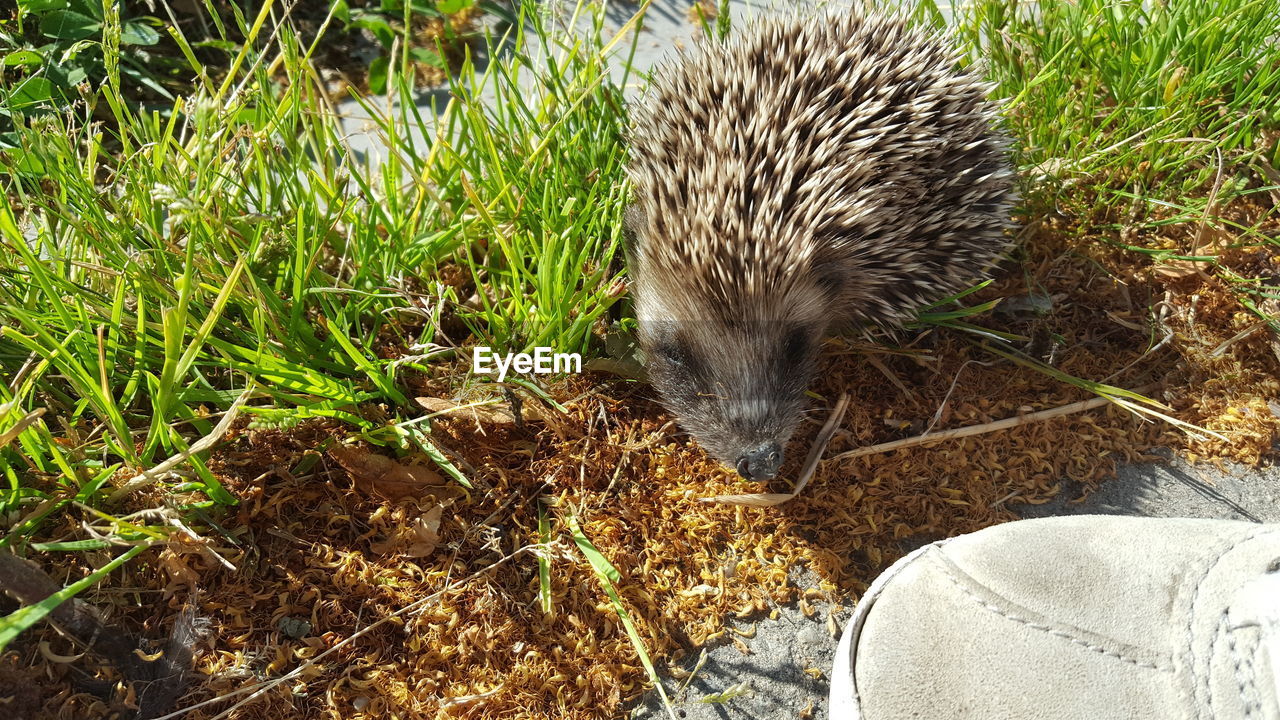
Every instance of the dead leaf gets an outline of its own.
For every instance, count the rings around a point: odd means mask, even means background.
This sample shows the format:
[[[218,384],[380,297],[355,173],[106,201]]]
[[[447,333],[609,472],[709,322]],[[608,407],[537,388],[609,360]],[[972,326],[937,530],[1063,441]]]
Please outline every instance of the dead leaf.
[[[407,556],[416,558],[429,556],[433,553],[439,542],[439,531],[443,506],[437,505],[415,520],[413,530],[417,540],[404,552]]]
[[[1171,259],[1162,262],[1153,268],[1154,273],[1160,276],[1173,279],[1183,279],[1196,274],[1202,269],[1203,263],[1185,260]]]
[[[503,683],[486,692],[463,696],[458,696],[449,698],[445,698],[441,705],[441,710],[448,710],[452,708],[477,702],[489,699],[497,695],[503,688]]]
[[[397,526],[386,540],[370,544],[371,550],[378,555],[387,555],[399,553],[412,558],[426,557],[434,553],[440,541],[439,531],[444,504],[434,506],[409,524]]]
[[[83,652],[72,655],[63,655],[53,652],[48,641],[40,641],[38,645],[38,649],[41,655],[48,661],[57,664],[69,664],[78,660],[87,653]]]
[[[1130,313],[1123,314],[1108,310],[1104,313],[1115,322],[1123,327],[1132,330],[1141,332],[1147,329],[1143,323],[1142,318]]]
[[[841,636],[841,628],[833,615],[828,615],[826,622],[828,632],[832,638],[838,640]]]
[[[1160,262],[1153,269],[1156,274],[1167,278],[1180,279],[1205,272],[1211,265],[1211,261],[1206,261],[1175,259],[1168,259]],[[1207,257],[1220,255],[1224,250],[1225,233],[1216,228],[1205,226],[1199,243],[1186,254],[1193,256]]]
[[[201,577],[199,572],[192,568],[183,557],[186,553],[180,553],[173,547],[165,547],[158,555],[158,566],[167,578],[167,582],[164,589],[165,598],[181,590],[198,586]]]
[[[420,406],[432,413],[437,413],[457,418],[468,418],[482,425],[506,426],[515,425],[515,417],[508,409],[494,405],[476,405],[458,404],[442,398],[418,397],[414,400]],[[532,419],[529,413],[522,413],[525,419]]]
[[[356,484],[393,500],[420,495],[423,487],[444,486],[445,480],[440,474],[424,466],[404,464],[393,459],[353,445],[336,444],[329,449],[329,455],[348,472]]]
[[[149,654],[145,652],[140,648],[135,648],[133,652],[138,659],[144,662],[153,662],[161,658],[166,654],[163,648],[162,648],[153,653]]]
[[[720,503],[753,507],[772,507],[788,501],[796,496],[792,493],[759,493],[757,494],[723,495],[701,498],[701,502],[714,503]]]
[[[720,589],[706,584],[700,584],[689,589],[680,591],[680,595],[684,597],[713,597],[720,594]]]
[[[1257,169],[1266,177],[1269,184],[1280,186],[1280,172],[1275,168],[1264,158],[1258,158],[1254,162]],[[1274,189],[1270,189],[1269,194],[1273,203],[1280,208],[1280,190]]]
[[[38,408],[17,421],[13,426],[0,433],[0,450],[7,445],[28,427],[36,422],[46,412],[46,408]],[[7,405],[2,409],[7,410]]]
[[[1275,321],[1280,317],[1280,300],[1273,298],[1264,298],[1258,304],[1258,309],[1264,316],[1265,320],[1265,324],[1269,332],[1268,337],[1269,345],[1272,352],[1275,357],[1280,361],[1280,333],[1277,333],[1274,326]]]

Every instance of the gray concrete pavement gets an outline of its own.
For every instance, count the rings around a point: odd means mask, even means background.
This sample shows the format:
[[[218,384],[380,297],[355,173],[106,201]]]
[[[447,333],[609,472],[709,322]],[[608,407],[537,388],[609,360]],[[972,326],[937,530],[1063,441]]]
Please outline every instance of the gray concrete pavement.
[[[1049,504],[1019,507],[1022,517],[1037,517],[1091,513],[1156,517],[1184,517],[1215,518],[1280,523],[1280,469],[1273,467],[1254,469],[1232,466],[1222,471],[1206,464],[1192,465],[1177,458],[1168,463],[1135,465],[1120,468],[1117,478],[1104,484],[1079,503],[1080,488],[1068,487]]]

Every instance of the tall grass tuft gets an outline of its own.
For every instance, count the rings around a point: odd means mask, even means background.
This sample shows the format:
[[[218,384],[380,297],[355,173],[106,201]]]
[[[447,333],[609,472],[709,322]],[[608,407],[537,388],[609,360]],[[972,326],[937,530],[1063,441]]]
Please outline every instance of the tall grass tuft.
[[[1141,0],[980,0],[952,5],[954,31],[973,62],[980,62],[995,87],[993,95],[1009,99],[1008,122],[1017,162],[1026,173],[1035,202],[1045,208],[1061,202],[1080,212],[1087,230],[1093,214],[1107,219],[1109,207],[1143,204],[1137,223],[1141,228],[1149,213],[1151,223],[1196,222],[1234,198],[1259,191],[1256,166],[1280,167],[1280,6],[1279,0],[1217,0],[1213,2],[1145,2]]]
[[[303,47],[287,23],[272,26],[270,0],[239,29],[250,40],[220,82],[203,81],[160,111],[131,105],[115,80],[106,81],[84,105],[61,114],[13,115],[15,148],[0,155],[0,258],[0,435],[12,437],[0,445],[0,517],[17,518],[0,543],[27,553],[62,509],[75,502],[120,513],[107,498],[121,481],[191,449],[247,387],[254,388],[244,411],[258,424],[287,425],[318,416],[342,420],[374,441],[435,452],[423,433],[397,429],[408,412],[404,370],[429,366],[434,349],[472,340],[440,332],[449,315],[459,316],[480,341],[513,351],[549,344],[561,351],[589,349],[596,325],[621,292],[617,256],[623,198],[621,85],[606,72],[600,19],[587,34],[554,33],[538,10],[526,9],[487,41],[485,69],[468,58],[451,82],[446,107],[418,108],[406,52],[390,64],[386,98],[359,98],[388,147],[388,159],[374,168],[353,152],[310,58],[319,41]],[[182,509],[236,503],[198,453],[159,479],[161,493]],[[371,402],[386,406],[388,413],[362,412]],[[112,130],[93,120],[109,111]]]

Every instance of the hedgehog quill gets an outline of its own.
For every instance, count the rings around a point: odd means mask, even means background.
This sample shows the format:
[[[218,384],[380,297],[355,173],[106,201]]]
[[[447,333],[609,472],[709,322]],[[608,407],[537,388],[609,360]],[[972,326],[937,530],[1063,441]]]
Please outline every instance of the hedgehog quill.
[[[996,127],[999,107],[986,98],[992,87],[959,65],[959,56],[940,39],[908,25],[902,17],[845,10],[804,17],[788,14],[760,19],[725,44],[706,42],[656,73],[648,93],[633,110],[628,173],[635,192],[626,219],[632,291],[649,376],[666,406],[707,451],[751,481],[774,478],[784,460],[784,447],[801,418],[820,343],[830,331],[862,325],[898,326],[912,318],[914,310],[972,285],[987,274],[1008,246],[1006,230],[1015,196],[1006,140]]]

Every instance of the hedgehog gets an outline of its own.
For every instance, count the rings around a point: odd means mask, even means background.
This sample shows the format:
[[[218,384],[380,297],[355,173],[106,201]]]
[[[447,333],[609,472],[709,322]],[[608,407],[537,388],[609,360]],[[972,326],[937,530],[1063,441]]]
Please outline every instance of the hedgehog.
[[[633,190],[624,223],[631,289],[646,372],[662,403],[707,451],[750,481],[775,478],[784,460],[784,447],[804,415],[806,393],[824,337],[858,327],[901,328],[922,307],[960,291],[989,274],[1009,246],[1010,214],[1017,195],[992,90],[941,38],[915,27],[899,15],[845,9],[803,17],[788,13],[761,18],[727,42],[706,41],[654,72],[648,92],[632,108],[627,176]]]

